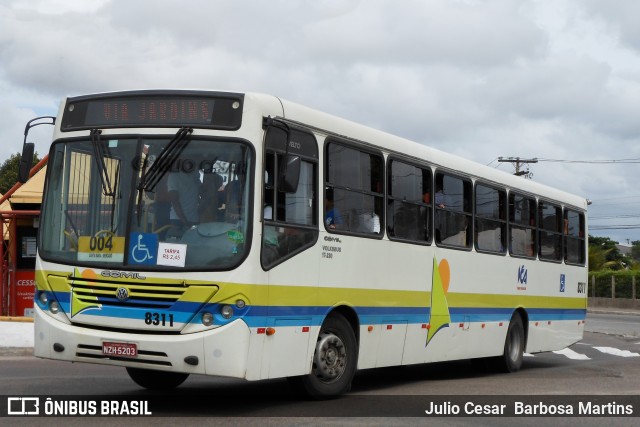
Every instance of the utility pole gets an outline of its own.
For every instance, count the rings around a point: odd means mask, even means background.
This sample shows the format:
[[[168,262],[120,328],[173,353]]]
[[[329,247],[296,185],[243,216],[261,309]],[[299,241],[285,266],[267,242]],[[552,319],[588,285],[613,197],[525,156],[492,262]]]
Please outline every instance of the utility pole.
[[[497,162],[506,162],[511,163],[515,165],[515,171],[514,175],[519,176],[523,176],[527,179],[531,179],[533,175],[528,169],[524,170],[521,169],[523,165],[533,163],[538,163],[538,158],[526,159],[522,159],[519,157],[509,157],[505,158],[503,157],[499,157]]]

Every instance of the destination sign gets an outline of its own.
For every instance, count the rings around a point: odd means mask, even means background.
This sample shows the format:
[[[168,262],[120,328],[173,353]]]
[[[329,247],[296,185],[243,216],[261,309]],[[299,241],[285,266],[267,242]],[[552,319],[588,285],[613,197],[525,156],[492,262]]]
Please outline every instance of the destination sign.
[[[189,126],[231,130],[237,129],[241,126],[243,96],[239,94],[168,92],[142,92],[116,93],[112,94],[69,98],[66,103],[61,125],[61,131],[67,131],[96,128],[131,127],[176,127]]]

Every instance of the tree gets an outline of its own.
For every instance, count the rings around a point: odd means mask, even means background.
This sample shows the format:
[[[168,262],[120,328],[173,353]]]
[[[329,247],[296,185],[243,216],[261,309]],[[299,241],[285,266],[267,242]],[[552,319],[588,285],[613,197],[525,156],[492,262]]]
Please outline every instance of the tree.
[[[632,241],[631,255],[632,259],[636,262],[640,262],[640,241],[636,240],[637,241]]]
[[[590,271],[597,271],[605,269],[616,270],[621,270],[628,266],[629,262],[628,258],[621,254],[617,246],[617,242],[614,241],[607,237],[599,237],[589,236],[589,267]]]
[[[13,187],[17,181],[19,168],[21,157],[21,153],[17,153],[10,156],[0,167],[0,193],[3,194]],[[34,155],[32,166],[35,166],[40,160],[36,152]]]
[[[606,249],[600,246],[589,244],[588,263],[590,271],[613,270],[618,269],[618,263],[614,261],[610,261],[606,258],[608,258],[612,250],[610,249]]]

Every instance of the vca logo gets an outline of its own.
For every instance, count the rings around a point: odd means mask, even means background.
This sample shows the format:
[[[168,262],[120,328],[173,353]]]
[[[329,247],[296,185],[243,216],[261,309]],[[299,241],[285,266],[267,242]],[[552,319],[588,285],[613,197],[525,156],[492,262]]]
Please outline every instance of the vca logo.
[[[528,273],[527,268],[523,265],[521,265],[518,270],[518,283],[524,285],[528,284],[527,283],[527,277]]]

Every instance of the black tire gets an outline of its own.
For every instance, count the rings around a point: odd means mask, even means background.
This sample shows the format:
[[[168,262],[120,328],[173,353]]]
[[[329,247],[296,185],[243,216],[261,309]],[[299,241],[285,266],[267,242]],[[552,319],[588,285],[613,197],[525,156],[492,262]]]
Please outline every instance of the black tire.
[[[509,325],[505,341],[503,355],[494,359],[494,365],[498,371],[509,373],[518,371],[522,367],[525,344],[525,336],[523,322],[520,314],[515,313],[512,318]]]
[[[189,374],[172,372],[160,371],[136,368],[127,367],[126,370],[132,380],[141,387],[152,390],[170,390],[179,386],[188,378]]]
[[[334,313],[329,316],[322,325],[316,344],[311,373],[305,376],[294,378],[294,382],[299,382],[305,392],[312,397],[320,399],[340,396],[350,390],[352,381],[356,371],[358,354],[358,348],[355,334],[351,326],[344,316]]]

